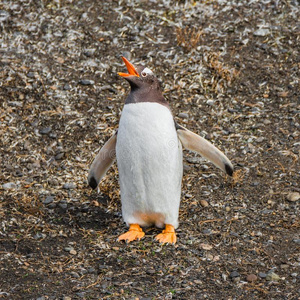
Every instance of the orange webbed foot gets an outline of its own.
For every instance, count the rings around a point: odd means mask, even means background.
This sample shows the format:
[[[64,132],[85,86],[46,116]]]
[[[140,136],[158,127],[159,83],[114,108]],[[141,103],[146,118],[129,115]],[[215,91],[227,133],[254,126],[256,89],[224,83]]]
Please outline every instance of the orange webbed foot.
[[[173,244],[175,244],[177,240],[175,230],[173,226],[168,224],[166,224],[165,230],[163,230],[161,234],[158,234],[154,239],[162,244],[168,243]]]
[[[125,233],[118,237],[118,241],[120,241],[124,240],[128,243],[133,241],[135,240],[139,240],[144,237],[145,234],[142,229],[138,224],[130,224],[130,226],[129,230]]]

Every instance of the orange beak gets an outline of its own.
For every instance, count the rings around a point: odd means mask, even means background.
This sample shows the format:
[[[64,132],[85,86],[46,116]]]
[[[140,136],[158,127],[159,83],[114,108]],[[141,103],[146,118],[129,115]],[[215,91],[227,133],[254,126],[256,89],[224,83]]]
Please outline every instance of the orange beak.
[[[133,64],[132,64],[124,57],[122,57],[123,60],[127,68],[128,72],[129,73],[124,73],[120,72],[117,74],[123,77],[134,76],[140,77]]]

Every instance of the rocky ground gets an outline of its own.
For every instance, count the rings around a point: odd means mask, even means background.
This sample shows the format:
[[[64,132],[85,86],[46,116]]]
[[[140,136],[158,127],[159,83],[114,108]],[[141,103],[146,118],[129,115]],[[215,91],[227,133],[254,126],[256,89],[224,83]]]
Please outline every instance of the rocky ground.
[[[0,4],[0,237],[0,298],[7,299],[287,299],[298,299],[300,295],[299,152],[300,148],[299,47],[300,19],[299,0],[242,1],[238,0],[176,1],[84,1],[62,0],[51,1],[3,0]],[[128,85],[116,72],[125,70],[121,54],[135,63],[143,63],[153,70],[161,81],[177,122],[210,140],[232,159],[236,171],[233,180],[194,153],[184,152],[184,173],[177,245],[162,246],[152,240],[159,230],[154,228],[147,229],[145,240],[127,245],[116,241],[117,236],[127,230],[121,218],[117,167],[113,166],[100,185],[101,193],[90,190],[86,181],[89,165],[99,149],[117,128]]]

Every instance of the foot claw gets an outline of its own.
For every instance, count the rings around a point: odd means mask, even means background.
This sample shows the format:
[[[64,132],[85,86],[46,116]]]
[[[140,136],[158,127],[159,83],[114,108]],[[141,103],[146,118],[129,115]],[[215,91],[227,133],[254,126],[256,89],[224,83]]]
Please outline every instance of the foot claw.
[[[167,224],[165,230],[163,230],[161,234],[158,234],[154,239],[162,244],[168,243],[173,244],[175,244],[177,240],[175,230],[173,226]]]
[[[131,224],[129,230],[130,231],[128,231],[120,236],[119,235],[118,241],[120,241],[125,240],[127,244],[128,243],[131,242],[135,240],[139,240],[144,237],[145,233],[143,232],[141,227],[137,224]]]

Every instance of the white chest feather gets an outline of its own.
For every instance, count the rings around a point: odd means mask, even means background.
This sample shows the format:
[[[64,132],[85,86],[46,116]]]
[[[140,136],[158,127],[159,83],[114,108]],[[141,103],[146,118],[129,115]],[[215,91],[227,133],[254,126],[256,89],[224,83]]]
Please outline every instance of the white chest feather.
[[[161,227],[165,224],[170,224],[177,228],[178,224],[178,214],[181,190],[182,168],[182,153],[181,144],[178,139],[172,115],[168,108],[162,105],[155,103],[138,103],[134,104],[128,104],[124,107],[120,121],[116,147],[116,151],[120,182],[123,218],[127,224],[137,223],[141,225],[151,225],[152,222]]]

